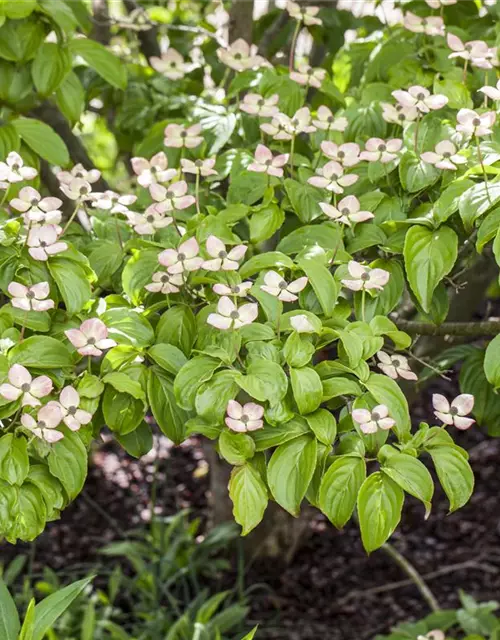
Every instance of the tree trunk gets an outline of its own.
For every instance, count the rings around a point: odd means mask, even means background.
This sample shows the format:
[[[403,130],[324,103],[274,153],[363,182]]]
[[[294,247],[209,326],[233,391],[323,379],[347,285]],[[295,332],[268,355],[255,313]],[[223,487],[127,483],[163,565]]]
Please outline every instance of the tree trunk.
[[[233,0],[229,15],[229,42],[233,42],[241,38],[247,42],[252,44],[253,19],[254,0]]]

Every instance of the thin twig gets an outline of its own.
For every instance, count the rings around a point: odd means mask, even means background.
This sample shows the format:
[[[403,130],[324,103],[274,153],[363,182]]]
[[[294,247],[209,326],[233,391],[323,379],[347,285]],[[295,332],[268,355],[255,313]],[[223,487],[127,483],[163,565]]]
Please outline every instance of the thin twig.
[[[484,564],[471,560],[443,567],[435,571],[422,575],[423,580],[430,580],[452,573],[466,569],[476,569],[488,573],[495,574],[499,572],[499,568]],[[355,597],[371,595],[393,591],[402,588],[413,585],[414,581],[411,579],[396,581],[364,590],[353,590],[346,594],[338,603],[342,605]]]
[[[412,335],[439,336],[460,336],[481,337],[494,336],[500,333],[500,320],[494,320],[474,322],[446,322],[439,325],[434,325],[429,323],[414,321],[407,321],[401,320],[396,322],[399,330],[403,331]]]
[[[440,607],[436,598],[428,586],[423,578],[412,564],[393,546],[387,542],[382,545],[381,549],[387,553],[401,568],[409,577],[412,582],[416,585],[425,601],[426,601],[432,611],[439,611]]]

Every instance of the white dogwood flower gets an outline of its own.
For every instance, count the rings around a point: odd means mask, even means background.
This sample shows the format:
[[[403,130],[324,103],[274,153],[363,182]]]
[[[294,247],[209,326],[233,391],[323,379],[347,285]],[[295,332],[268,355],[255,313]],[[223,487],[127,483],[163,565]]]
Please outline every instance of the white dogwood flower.
[[[33,434],[49,443],[55,443],[63,438],[65,435],[56,429],[62,420],[62,415],[61,410],[57,404],[52,402],[39,409],[36,419],[27,413],[23,413],[21,417],[21,422],[24,427],[30,430]]]
[[[312,124],[319,129],[329,131],[338,131],[343,132],[347,129],[348,121],[344,116],[336,118],[330,109],[324,105],[321,105],[317,110],[316,115],[316,119],[313,119]]]
[[[260,117],[271,117],[276,116],[279,112],[278,101],[279,103],[279,94],[272,94],[269,98],[265,98],[258,94],[249,93],[244,96],[243,100],[239,105],[239,109],[251,115],[256,115]]]
[[[255,44],[249,45],[244,39],[240,38],[226,48],[219,48],[216,53],[220,61],[227,66],[235,71],[244,71],[248,69],[254,69],[270,64],[261,56],[257,54],[258,48]]]
[[[331,219],[342,223],[350,227],[352,223],[361,222],[374,218],[374,214],[367,211],[360,211],[360,201],[354,196],[350,195],[342,199],[336,206],[326,203],[319,203],[319,205],[325,215],[326,215]]]
[[[252,402],[242,405],[234,400],[230,400],[227,405],[225,423],[231,430],[240,433],[250,432],[258,429],[263,428],[263,421],[264,409],[262,406]]]
[[[55,304],[53,300],[47,299],[50,292],[49,282],[41,282],[28,287],[18,282],[11,282],[8,286],[8,293],[12,296],[11,303],[14,307],[27,311],[31,310],[40,312],[54,308]]]
[[[344,175],[343,167],[337,162],[333,161],[330,161],[322,167],[316,170],[317,175],[308,179],[308,183],[316,187],[326,189],[335,193],[340,194],[344,192],[344,187],[350,186],[357,182],[359,176],[355,174],[350,174]]]
[[[179,274],[185,271],[195,271],[202,267],[204,260],[199,255],[199,246],[195,238],[191,237],[180,245],[177,250],[173,249],[167,249],[160,253],[158,257],[159,263],[167,269],[170,274]]]
[[[283,176],[284,171],[282,167],[288,162],[289,157],[289,153],[274,156],[269,148],[264,145],[259,144],[256,149],[253,162],[248,165],[247,169],[250,171],[264,173],[272,176],[281,177]]]
[[[289,283],[278,273],[276,271],[270,270],[264,276],[264,285],[260,285],[260,289],[284,302],[292,302],[297,300],[298,298],[297,294],[305,288],[308,282],[308,277],[301,277]]]
[[[311,6],[303,7],[296,2],[288,0],[286,8],[290,16],[291,17],[299,22],[303,22],[305,26],[320,25],[322,24],[322,20],[316,17],[319,12],[320,8],[316,6]]]
[[[496,113],[492,111],[480,114],[470,109],[460,109],[457,115],[457,125],[456,130],[470,136],[474,135],[479,137],[491,134],[496,118]]]
[[[460,58],[466,60],[472,60],[476,58],[484,58],[488,53],[488,47],[487,43],[481,40],[468,41],[464,43],[459,37],[451,33],[447,33],[447,43],[452,52],[447,58]]]
[[[137,176],[137,181],[139,185],[146,188],[155,183],[166,183],[173,179],[177,174],[177,169],[168,169],[168,160],[164,152],[160,152],[152,156],[150,160],[140,157],[133,157],[131,160],[131,165],[134,172]]]
[[[22,396],[21,403],[22,406],[37,406],[41,405],[40,399],[50,394],[53,387],[52,381],[49,377],[44,375],[33,378],[29,371],[23,366],[19,364],[13,364],[8,371],[8,383],[3,383],[0,387],[0,394],[5,400],[14,401]]]
[[[346,143],[338,145],[332,142],[324,140],[320,146],[322,153],[331,160],[333,160],[339,163],[344,167],[351,167],[359,163],[360,159],[359,155],[360,153],[360,148],[358,144],[354,143]]]
[[[128,223],[133,227],[134,231],[140,235],[154,235],[158,229],[164,228],[172,224],[173,218],[165,215],[163,212],[158,210],[158,205],[153,204],[148,207],[144,213],[129,212],[127,215]]]
[[[411,108],[415,108],[422,114],[428,113],[432,110],[442,109],[448,103],[448,99],[445,95],[437,94],[432,96],[428,89],[419,85],[409,87],[408,91],[398,90],[392,92],[393,97],[404,107]]]
[[[182,180],[171,184],[168,188],[156,183],[151,184],[149,188],[151,197],[157,202],[156,210],[162,212],[186,209],[196,202],[195,197],[188,194],[188,186],[186,181]]]
[[[363,265],[351,259],[348,264],[348,271],[352,279],[342,279],[341,283],[347,288],[354,291],[367,290],[373,289],[380,290],[386,285],[390,277],[390,273],[380,268],[371,268],[365,265]]]
[[[217,171],[213,169],[215,164],[216,160],[215,158],[203,159],[205,160],[198,159],[194,161],[187,159],[181,159],[182,172],[189,173],[206,177],[210,175],[217,175]]]
[[[471,412],[474,406],[474,396],[470,394],[461,394],[454,399],[451,403],[441,394],[433,394],[432,399],[434,410],[434,415],[446,425],[453,425],[461,430],[466,430],[475,423],[474,419],[465,417]]]
[[[248,303],[238,307],[235,304],[228,296],[222,296],[217,305],[217,313],[210,313],[207,319],[207,323],[219,329],[226,330],[231,328],[236,329],[251,323],[258,317],[258,303]]]
[[[398,354],[390,355],[383,351],[378,351],[377,356],[380,361],[377,366],[388,376],[394,379],[400,377],[407,380],[417,380],[418,378],[416,374],[411,369],[408,363],[408,358]]]
[[[71,386],[65,386],[62,390],[59,396],[59,402],[52,401],[48,403],[48,406],[58,405],[62,415],[62,420],[71,431],[78,431],[82,425],[89,424],[92,419],[92,415],[90,412],[80,409],[80,394]]]
[[[149,60],[151,67],[170,80],[179,80],[183,78],[187,70],[187,68],[183,56],[176,50],[172,48],[169,48],[166,53],[162,54],[161,57],[156,56],[152,56]]]
[[[24,166],[24,162],[20,155],[16,152],[10,152],[7,156],[5,162],[0,162],[0,184],[0,188],[7,188],[9,184],[20,182],[26,180],[31,180],[37,176],[38,172],[35,168]]]
[[[253,285],[253,281],[245,281],[238,284],[233,285],[229,285],[222,283],[217,283],[212,287],[214,292],[218,295],[228,296],[245,297],[247,296],[249,291]]]
[[[57,225],[61,222],[62,212],[60,209],[62,202],[59,198],[53,197],[46,197],[42,198],[39,192],[31,187],[25,187],[20,190],[17,198],[13,198],[9,203],[12,208],[23,213],[23,220],[26,226],[33,224],[42,224],[40,223]]]
[[[67,242],[58,241],[59,229],[54,225],[50,224],[30,229],[27,240],[28,250],[32,258],[39,261],[47,261],[50,256],[66,251],[68,247]]]
[[[184,279],[182,274],[171,274],[164,272],[155,272],[152,277],[152,283],[145,285],[145,289],[151,292],[157,293],[158,292],[165,294],[175,293],[179,292],[180,288],[184,283]]]
[[[395,105],[381,102],[380,105],[382,109],[382,116],[385,121],[389,123],[393,123],[402,126],[410,122],[413,122],[418,116],[418,110],[414,107],[406,107],[399,103]]]
[[[499,101],[500,99],[500,80],[499,80],[496,85],[495,87],[489,86],[484,86],[477,91],[481,92],[487,96],[491,99],[495,101]]]
[[[389,163],[397,158],[397,153],[402,147],[402,139],[391,139],[387,141],[377,138],[370,138],[365,145],[365,150],[361,152],[360,159],[370,162],[380,162],[383,164]]]
[[[462,164],[467,163],[467,159],[464,157],[456,153],[457,150],[454,144],[450,141],[441,141],[436,146],[434,152],[425,152],[420,155],[421,159],[430,164],[433,164],[436,168],[444,170],[457,170],[457,164]]]
[[[68,198],[75,201],[87,201],[92,199],[92,186],[88,181],[82,178],[73,178],[68,182],[60,182],[60,188],[66,196]]]
[[[316,88],[320,88],[326,76],[326,70],[321,68],[314,68],[307,64],[299,64],[297,70],[289,73],[289,78],[301,85]]]
[[[86,182],[92,184],[98,181],[101,175],[100,171],[96,169],[86,170],[80,162],[72,168],[71,171],[62,171],[57,173],[56,176],[60,183],[67,184],[71,183],[75,178]]]
[[[260,125],[261,130],[268,135],[273,137],[274,140],[287,141],[292,139],[292,135],[289,124],[290,119],[285,114],[279,114],[272,118],[271,122],[267,122]]]
[[[369,434],[376,433],[379,429],[384,430],[390,429],[397,423],[393,418],[389,417],[389,408],[385,405],[381,404],[374,407],[371,411],[367,409],[354,409],[351,414],[354,421],[358,423],[362,432],[365,434]]]
[[[115,340],[108,338],[108,329],[104,323],[98,318],[92,318],[84,321],[81,325],[79,329],[69,329],[64,332],[66,336],[71,343],[77,350],[80,355],[85,356],[98,356],[102,355],[102,351],[117,346]]]
[[[97,192],[92,194],[92,207],[102,209],[108,211],[112,214],[117,213],[125,214],[129,213],[128,207],[136,202],[138,196],[132,195],[126,195],[128,194],[121,195],[110,190],[103,192]]]
[[[225,244],[214,235],[210,235],[207,239],[206,244],[206,250],[212,259],[203,262],[202,268],[211,271],[230,271],[238,269],[239,263],[243,258],[247,250],[246,246],[242,244],[238,245],[227,251]]]
[[[178,124],[170,124],[165,128],[164,135],[165,135],[164,143],[165,147],[180,148],[184,147],[189,149],[198,147],[203,141],[203,137],[200,135],[201,131],[201,125],[197,123],[188,127]]]
[[[427,35],[434,36],[444,35],[444,25],[442,17],[420,17],[408,11],[404,15],[403,24],[406,29],[415,33],[423,33]]]

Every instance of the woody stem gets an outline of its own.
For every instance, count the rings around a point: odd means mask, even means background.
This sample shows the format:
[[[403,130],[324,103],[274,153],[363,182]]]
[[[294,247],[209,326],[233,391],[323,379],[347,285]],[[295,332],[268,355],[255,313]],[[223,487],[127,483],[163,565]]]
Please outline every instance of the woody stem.
[[[200,214],[199,197],[200,176],[199,170],[196,174],[195,190],[196,206],[197,214]]]
[[[478,155],[478,159],[482,170],[485,183],[485,187],[488,200],[491,206],[492,203],[488,187],[488,179],[486,171],[484,165],[482,153],[480,149],[479,139],[477,135],[475,135],[476,146]]]

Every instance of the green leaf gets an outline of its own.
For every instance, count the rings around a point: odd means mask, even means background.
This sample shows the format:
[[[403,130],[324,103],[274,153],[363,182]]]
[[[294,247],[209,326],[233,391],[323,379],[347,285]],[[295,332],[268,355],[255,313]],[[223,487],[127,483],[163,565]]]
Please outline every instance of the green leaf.
[[[0,7],[0,11],[8,18],[18,20],[28,17],[32,13],[35,8],[37,3],[36,0],[23,0],[20,2],[17,0],[3,0],[3,3]]]
[[[317,444],[315,439],[308,436],[301,436],[279,446],[272,455],[268,465],[267,475],[269,487],[276,501],[287,511],[296,517],[299,515],[301,503],[313,476],[317,459]]]
[[[283,350],[283,354],[287,363],[291,367],[295,367],[299,368],[310,364],[315,348],[308,337],[295,331],[292,331],[286,341]]]
[[[492,386],[497,390],[500,386],[500,335],[497,335],[488,345],[485,355],[484,364],[484,369],[486,377]]]
[[[140,312],[126,308],[117,307],[108,310],[100,317],[108,328],[109,334],[109,338],[114,339],[118,344],[129,345],[139,348],[147,347],[154,342],[154,330],[149,322]]]
[[[34,83],[37,90],[42,96],[49,96],[60,86],[66,76],[71,70],[71,57],[67,49],[62,47],[58,44],[51,42],[45,42],[38,50],[32,65],[31,71]]]
[[[245,279],[265,269],[277,268],[281,269],[285,268],[290,269],[294,269],[294,263],[288,256],[278,251],[270,251],[265,253],[256,255],[251,258],[240,268],[239,272],[242,279]]]
[[[472,180],[466,179],[460,179],[451,183],[442,193],[433,206],[433,216],[437,223],[443,223],[454,213],[458,210],[460,198],[464,192],[465,192],[476,184]]]
[[[134,457],[139,458],[148,453],[153,447],[153,438],[151,428],[146,422],[142,422],[138,427],[131,432],[124,435],[116,434],[114,435],[122,447],[126,450],[128,454]]]
[[[431,230],[417,224],[407,231],[404,248],[404,255],[406,272],[412,290],[425,312],[429,312],[434,291],[439,283],[452,269],[457,258],[458,246],[458,239],[456,233],[449,227],[443,226],[436,230]]]
[[[272,237],[275,232],[281,227],[285,219],[285,213],[275,204],[271,204],[253,213],[249,221],[250,237],[250,241],[255,244],[260,243]]]
[[[12,124],[23,141],[37,154],[51,164],[59,166],[65,166],[69,164],[70,160],[68,150],[62,138],[49,126],[38,119],[19,117],[11,121]]]
[[[302,415],[310,413],[316,410],[322,402],[323,392],[323,387],[321,379],[314,369],[308,367],[304,367],[299,369],[293,368],[290,369],[290,376],[293,393],[299,411]]]
[[[64,438],[53,444],[47,458],[49,469],[52,475],[56,477],[61,483],[66,491],[70,500],[73,500],[80,492],[84,484],[87,473],[87,451],[78,433],[73,432],[63,426]]]
[[[146,284],[151,282],[152,273],[158,269],[158,251],[146,250],[134,251],[132,256],[125,265],[122,272],[122,284],[124,291],[129,297],[134,305],[139,305],[148,292],[144,288]]]
[[[338,286],[328,268],[317,259],[299,259],[298,264],[307,276],[325,315],[329,318],[332,314],[339,294]]]
[[[182,408],[186,410],[194,410],[196,393],[202,384],[210,380],[215,372],[221,365],[220,360],[203,355],[197,356],[187,361],[175,377],[174,384],[174,392],[177,404]]]
[[[14,531],[17,537],[24,541],[32,541],[42,532],[45,526],[47,514],[45,504],[40,491],[32,483],[25,483],[18,489],[18,516],[14,527]]]
[[[47,514],[48,518],[58,517],[59,510],[63,508],[65,501],[62,485],[50,472],[48,467],[44,464],[35,464],[30,466],[29,473],[26,482],[35,485],[42,495],[47,509]]]
[[[0,477],[7,481],[11,485],[22,485],[29,471],[29,462],[27,450],[27,440],[23,437],[16,437],[9,432],[0,438]]]
[[[152,346],[147,352],[149,357],[157,364],[171,374],[176,376],[187,361],[186,357],[182,351],[173,345],[164,343],[159,343]]]
[[[146,397],[145,393],[141,385],[138,381],[134,380],[125,373],[123,372],[112,372],[105,375],[102,379],[103,383],[111,385],[117,391],[131,395],[134,399],[145,401]]]
[[[434,484],[431,476],[424,464],[417,459],[405,453],[393,453],[383,462],[382,471],[386,474],[404,490],[418,499],[424,504],[427,518],[431,509],[431,502],[434,490]]]
[[[8,154],[12,151],[18,152],[20,147],[20,139],[18,134],[15,128],[10,124],[3,124],[0,128],[0,161],[5,161]]]
[[[193,313],[189,306],[173,306],[165,312],[161,317],[156,329],[156,341],[159,342],[171,344],[178,348],[187,356],[189,356],[195,339],[196,331],[196,321]]]
[[[353,380],[339,376],[337,376],[322,381],[323,387],[323,394],[322,401],[324,402],[330,399],[342,396],[350,396],[348,395],[358,396],[362,395],[363,391],[357,382]]]
[[[342,529],[351,517],[355,506],[358,493],[366,476],[366,465],[363,457],[344,455],[336,458],[326,471],[321,482],[319,493],[319,507],[336,528]]]
[[[404,441],[409,435],[411,426],[407,399],[396,382],[390,378],[382,374],[372,373],[369,378],[365,383],[367,389],[378,403],[386,405],[389,410],[389,414],[396,422],[394,429],[399,439]]]
[[[267,176],[262,173],[253,173],[243,169],[239,176],[231,176],[231,182],[227,194],[227,204],[238,204],[253,205],[263,197],[268,185]]]
[[[82,310],[91,297],[91,287],[84,268],[78,263],[64,258],[54,257],[48,263],[48,267],[51,274],[58,287],[67,310],[70,315],[77,313]]]
[[[90,265],[96,274],[100,285],[104,288],[105,286],[112,287],[112,276],[117,272],[121,265],[123,260],[123,251],[118,243],[108,240],[101,240],[93,243],[93,249],[88,256]]]
[[[35,599],[32,597],[26,611],[23,623],[19,636],[18,640],[33,640],[33,635],[35,616]]]
[[[460,451],[453,446],[435,446],[427,448],[431,456],[440,482],[447,496],[450,503],[450,513],[465,505],[471,497],[474,486],[474,476],[471,467]]]
[[[252,435],[256,445],[256,451],[263,451],[271,448],[276,447],[302,435],[311,434],[310,430],[306,422],[303,418],[297,416],[286,422],[273,426],[265,424],[264,428],[254,431]]]
[[[196,394],[195,403],[195,407],[198,414],[211,422],[218,424],[222,424],[226,411],[227,405],[230,400],[235,398],[239,390],[237,380],[240,375],[239,372],[232,370],[224,370],[215,373],[211,379],[200,386]]]
[[[353,332],[345,330],[337,330],[336,332],[342,344],[343,352],[341,351],[342,358],[345,362],[346,357],[350,367],[356,367],[360,362],[363,356],[363,342],[360,336]]]
[[[185,424],[188,419],[188,415],[177,404],[175,400],[173,381],[162,370],[157,367],[152,367],[150,371],[148,382],[148,396],[152,412],[162,432],[176,444],[180,444],[185,438]]]
[[[70,71],[66,76],[59,87],[56,92],[56,101],[60,110],[72,125],[76,124],[79,120],[85,106],[85,91],[76,73]]]
[[[243,433],[237,433],[233,432],[228,429],[224,429],[220,435],[218,443],[220,453],[226,461],[233,465],[239,465],[244,464],[246,460],[252,458],[255,452],[255,443],[250,435]]]
[[[362,539],[365,550],[369,553],[381,547],[392,534],[399,523],[404,499],[404,492],[394,481],[382,472],[378,471],[370,475],[363,483],[358,494],[357,507]]]
[[[320,247],[326,251],[329,250],[337,253],[344,249],[342,238],[342,232],[339,225],[333,226],[330,224],[320,224],[303,226],[293,231],[280,240],[277,249],[285,254],[290,255],[302,252],[305,248]]]
[[[33,640],[43,640],[45,635],[53,626],[55,622],[67,609],[76,598],[82,593],[89,583],[93,580],[93,576],[90,576],[61,589],[43,599],[35,608],[35,621],[33,635]]]
[[[465,359],[461,367],[459,380],[461,393],[471,393],[475,398],[473,413],[478,425],[487,427],[489,435],[498,435],[500,431],[499,427],[500,423],[500,396],[494,391],[493,387],[489,384],[485,374],[484,361],[485,354],[483,350],[474,349]],[[445,361],[442,368],[450,366]],[[466,354],[462,354],[460,359]]]
[[[31,16],[25,19],[7,20],[0,28],[0,58],[17,62],[25,62],[33,58],[46,36],[46,32],[42,21],[34,16]]]
[[[70,51],[74,54],[81,56],[89,66],[93,68],[103,79],[116,88],[124,90],[127,85],[127,78],[126,65],[116,56],[108,50],[101,44],[93,40],[86,38],[75,38],[69,41]]]
[[[500,201],[500,183],[486,185],[483,181],[471,187],[462,194],[459,201],[459,212],[467,232],[471,232],[474,226],[476,219],[481,216]]]
[[[268,491],[258,472],[249,464],[242,465],[244,466],[237,467],[232,471],[229,483],[229,494],[233,504],[233,514],[237,523],[242,527],[242,535],[246,535],[258,525],[262,519],[268,502]]]
[[[314,187],[308,184],[304,184],[289,178],[284,181],[285,190],[292,207],[297,216],[302,223],[306,224],[323,214],[319,204],[324,198],[321,191]]]
[[[73,366],[73,360],[70,352],[66,346],[60,341],[48,336],[31,336],[14,346],[8,353],[10,364],[20,364],[28,368],[51,369],[57,369]]]
[[[7,588],[3,580],[0,577],[0,636],[6,640],[17,640],[17,637],[20,630],[20,621],[14,601]]]
[[[316,411],[305,416],[305,418],[309,426],[319,441],[328,446],[333,445],[337,431],[337,426],[335,418],[331,412],[321,408],[316,410]]]
[[[237,384],[251,396],[258,401],[270,401],[275,402],[281,400],[286,394],[288,387],[288,380],[284,371],[280,365],[272,361],[261,358],[254,358],[247,367],[247,374],[236,379]]]
[[[399,166],[399,175],[403,188],[410,193],[414,193],[422,190],[430,186],[436,182],[440,176],[440,171],[430,164],[425,162],[411,152],[406,152],[401,159]]]

